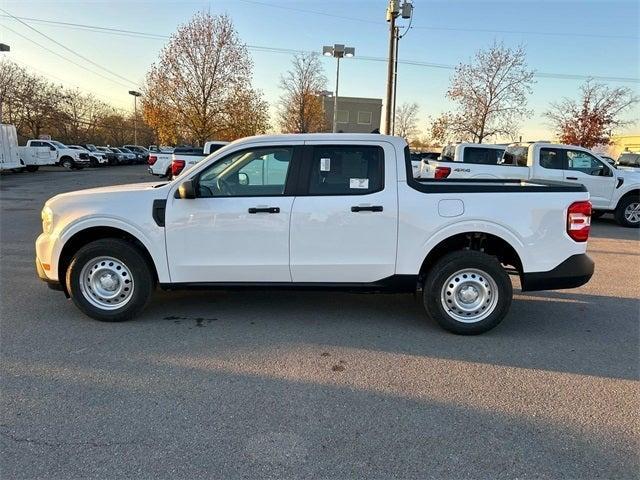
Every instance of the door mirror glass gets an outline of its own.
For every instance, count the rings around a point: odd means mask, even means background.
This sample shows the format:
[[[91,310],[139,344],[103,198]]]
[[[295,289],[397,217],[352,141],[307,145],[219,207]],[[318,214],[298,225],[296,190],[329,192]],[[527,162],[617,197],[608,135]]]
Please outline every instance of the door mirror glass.
[[[239,181],[239,185],[244,185],[242,186],[249,185],[249,178],[248,174],[243,172],[239,172],[238,177]]]
[[[177,192],[180,199],[196,199],[195,186],[193,180],[190,179],[183,182],[179,187]]]

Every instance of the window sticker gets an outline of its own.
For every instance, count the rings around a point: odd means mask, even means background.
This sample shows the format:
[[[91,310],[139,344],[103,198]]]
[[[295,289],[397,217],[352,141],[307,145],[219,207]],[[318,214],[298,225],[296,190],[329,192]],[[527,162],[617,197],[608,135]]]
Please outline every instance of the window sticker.
[[[326,172],[330,171],[330,158],[321,158],[320,161],[320,171],[322,171]]]
[[[350,178],[350,188],[353,189],[368,189],[369,187],[369,179],[367,178]]]

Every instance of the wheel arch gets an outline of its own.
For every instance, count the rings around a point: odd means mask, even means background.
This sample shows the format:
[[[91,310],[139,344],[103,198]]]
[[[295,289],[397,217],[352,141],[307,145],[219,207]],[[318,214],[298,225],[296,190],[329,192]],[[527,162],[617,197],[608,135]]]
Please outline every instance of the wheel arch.
[[[479,230],[471,230],[453,234],[441,240],[429,250],[422,262],[419,272],[419,280],[424,279],[433,265],[441,258],[452,251],[467,250],[473,250],[483,252],[496,257],[503,264],[512,266],[518,273],[519,275],[523,273],[523,265],[521,257],[517,250],[510,242],[495,234]]]
[[[630,190],[624,193],[618,200],[615,208],[617,209],[619,204],[624,200],[627,198],[635,196],[636,197],[640,197],[640,187],[635,186],[637,187],[634,187]]]
[[[110,226],[91,226],[80,230],[71,235],[65,242],[60,253],[58,263],[58,278],[66,291],[65,278],[67,269],[75,252],[84,246],[94,241],[107,238],[116,238],[124,240],[132,244],[140,253],[146,261],[155,280],[157,283],[159,278],[158,269],[151,254],[144,244],[138,237],[131,233],[118,227]]]

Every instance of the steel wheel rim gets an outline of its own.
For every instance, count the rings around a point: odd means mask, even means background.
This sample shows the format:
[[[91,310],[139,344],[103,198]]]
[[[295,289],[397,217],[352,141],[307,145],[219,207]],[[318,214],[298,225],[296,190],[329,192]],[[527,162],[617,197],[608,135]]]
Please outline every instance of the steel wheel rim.
[[[115,258],[107,256],[100,256],[86,262],[80,274],[80,287],[83,297],[94,306],[103,310],[115,310],[121,308],[131,300],[134,290],[134,281],[130,269],[121,261]]]
[[[444,284],[441,291],[441,302],[442,306],[449,316],[457,321],[464,323],[476,323],[490,316],[496,308],[499,297],[497,284],[493,278],[482,270],[466,268],[458,271],[451,275]]]
[[[640,223],[640,202],[632,202],[626,207],[624,212],[624,216],[627,221],[631,223]]]

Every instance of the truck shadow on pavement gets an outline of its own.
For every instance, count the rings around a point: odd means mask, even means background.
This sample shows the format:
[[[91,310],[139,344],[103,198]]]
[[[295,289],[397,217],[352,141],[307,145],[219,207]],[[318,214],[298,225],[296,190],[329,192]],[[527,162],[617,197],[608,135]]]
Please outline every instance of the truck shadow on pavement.
[[[312,344],[425,356],[532,369],[536,369],[622,379],[638,379],[637,353],[638,349],[640,305],[637,299],[605,297],[572,292],[542,292],[534,294],[516,293],[510,312],[500,326],[480,336],[457,336],[444,331],[433,321],[426,317],[419,300],[409,295],[377,295],[313,292],[252,291],[246,292],[160,292],[151,303],[141,321],[155,323],[160,319],[174,328],[192,329],[206,336],[215,344],[218,333],[222,332],[239,342],[259,348],[273,345]]]
[[[138,356],[114,358],[105,365],[102,357],[85,357],[60,365],[44,361],[40,364],[12,362],[6,366],[12,373],[3,384],[5,401],[17,415],[0,426],[4,477],[62,478],[79,477],[116,478],[144,476],[190,478],[213,475],[222,478],[497,478],[635,478],[638,466],[633,439],[605,414],[582,417],[573,409],[575,398],[558,410],[546,409],[548,399],[535,395],[522,399],[517,392],[504,392],[510,400],[483,405],[482,392],[465,391],[460,400],[441,400],[439,389],[430,387],[428,371],[415,381],[422,386],[418,399],[399,389],[397,394],[379,393],[376,385],[350,386],[363,371],[336,372],[324,367],[301,380],[275,378],[267,374],[239,373],[216,368],[196,354],[185,351],[177,362],[143,345]],[[29,383],[46,381],[46,394],[33,397],[26,404],[18,401]],[[60,422],[47,416],[53,410]]]

